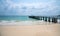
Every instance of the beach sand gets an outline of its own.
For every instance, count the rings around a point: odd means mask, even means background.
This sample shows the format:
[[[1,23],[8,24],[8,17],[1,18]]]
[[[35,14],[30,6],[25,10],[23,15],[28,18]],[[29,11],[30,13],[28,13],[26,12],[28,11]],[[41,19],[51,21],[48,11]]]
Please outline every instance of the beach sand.
[[[33,23],[31,23],[31,21],[28,22],[24,22],[24,23],[23,22],[17,22],[15,24],[14,23],[10,23],[15,25],[3,25],[3,26],[0,26],[0,36],[60,36],[60,28],[59,28],[60,27],[60,24],[57,23],[49,23],[47,22],[47,23],[46,22],[37,22],[37,21],[34,21]],[[33,25],[18,25],[18,24],[33,24]],[[8,24],[8,23],[5,23],[5,24]],[[1,23],[1,24],[3,24]],[[17,25],[16,24],[17,24]]]

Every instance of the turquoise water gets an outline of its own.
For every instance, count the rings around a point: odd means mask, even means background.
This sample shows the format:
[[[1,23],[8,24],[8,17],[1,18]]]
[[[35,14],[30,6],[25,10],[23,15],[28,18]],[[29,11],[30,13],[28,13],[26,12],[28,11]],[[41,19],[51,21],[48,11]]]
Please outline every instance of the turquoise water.
[[[32,19],[27,16],[0,16],[0,20],[19,20],[23,21],[28,20],[34,20]]]
[[[35,20],[37,19],[32,19],[28,17],[30,16],[0,16],[0,20],[18,20],[22,21],[29,20]],[[59,17],[59,19],[60,19],[60,18]]]

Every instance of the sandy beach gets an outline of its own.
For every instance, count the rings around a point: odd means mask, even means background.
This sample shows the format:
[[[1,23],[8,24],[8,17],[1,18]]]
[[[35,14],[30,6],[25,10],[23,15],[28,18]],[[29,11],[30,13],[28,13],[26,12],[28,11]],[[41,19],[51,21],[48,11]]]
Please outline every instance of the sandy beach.
[[[0,36],[60,36],[59,32],[60,34],[60,27],[59,29],[60,25],[60,24],[56,23],[51,23],[40,21],[23,21],[21,22],[7,22],[9,23],[6,22],[0,23]],[[3,25],[2,26],[2,24],[3,24]]]

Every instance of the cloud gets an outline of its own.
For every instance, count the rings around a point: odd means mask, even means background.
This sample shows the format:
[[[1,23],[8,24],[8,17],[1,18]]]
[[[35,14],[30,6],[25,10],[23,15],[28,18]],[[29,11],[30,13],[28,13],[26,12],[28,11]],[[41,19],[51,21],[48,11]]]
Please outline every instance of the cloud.
[[[0,0],[0,12],[1,14],[0,15],[59,15],[60,10],[60,6],[56,4],[56,1],[55,0],[47,2],[43,2],[31,3],[17,3],[13,2],[10,0]]]

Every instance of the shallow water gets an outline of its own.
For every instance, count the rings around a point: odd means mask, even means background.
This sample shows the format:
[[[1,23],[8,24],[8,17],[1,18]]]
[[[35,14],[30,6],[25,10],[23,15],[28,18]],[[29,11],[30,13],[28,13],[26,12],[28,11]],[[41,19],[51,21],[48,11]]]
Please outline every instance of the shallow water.
[[[0,20],[22,20],[20,21],[25,20],[31,20],[27,17],[29,16],[0,16]]]
[[[0,22],[6,22],[7,21],[9,22],[9,21],[11,22],[14,21],[14,22],[19,22],[19,21],[38,21],[36,19],[29,18],[29,16],[0,16]],[[58,18],[58,23],[60,23],[60,19]],[[52,23],[52,18],[50,19]],[[47,19],[47,20],[49,20]],[[43,18],[42,18],[43,19]],[[48,22],[48,21],[47,22]]]

